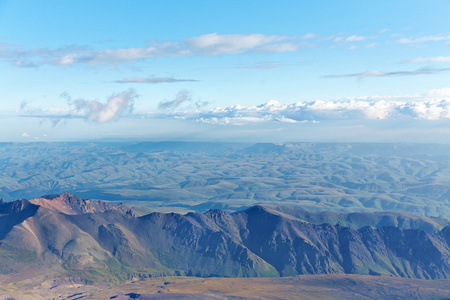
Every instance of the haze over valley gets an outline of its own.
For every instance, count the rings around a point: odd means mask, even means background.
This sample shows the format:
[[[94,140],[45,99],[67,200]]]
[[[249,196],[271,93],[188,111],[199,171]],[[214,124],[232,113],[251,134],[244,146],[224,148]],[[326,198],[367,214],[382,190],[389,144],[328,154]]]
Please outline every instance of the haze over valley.
[[[433,217],[449,218],[450,146],[433,144],[302,143],[274,144],[151,142],[118,143],[52,143],[0,144],[0,176],[2,197],[9,201],[21,198],[33,198],[49,194],[70,192],[84,198],[123,202],[130,206],[142,206],[165,211],[204,211],[211,208],[218,208],[232,211],[256,205],[289,206],[316,211],[362,212],[379,211],[400,211]]]

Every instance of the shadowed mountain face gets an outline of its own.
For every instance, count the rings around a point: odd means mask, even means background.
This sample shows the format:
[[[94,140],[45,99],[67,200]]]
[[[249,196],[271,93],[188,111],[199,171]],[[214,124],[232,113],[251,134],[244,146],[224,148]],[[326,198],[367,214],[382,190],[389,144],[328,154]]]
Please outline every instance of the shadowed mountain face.
[[[418,229],[430,233],[435,233],[440,231],[445,227],[450,226],[450,220],[442,218],[432,217],[427,217],[401,212],[384,212],[362,213],[343,213],[324,211],[326,212],[310,211],[302,209],[290,207],[274,207],[273,209],[307,222],[320,225],[324,223],[333,224],[338,224],[344,227],[348,227],[354,229],[358,229],[366,226],[383,227],[391,226],[406,229]]]
[[[204,213],[174,214],[153,213],[139,217],[124,205],[116,206],[100,202],[81,199],[66,192],[62,195],[0,204],[0,273],[25,277],[30,276],[39,270],[40,274],[79,276],[91,280],[118,280],[164,274],[170,275],[225,276],[287,276],[299,274],[321,274],[344,273],[398,276],[404,277],[434,279],[450,277],[450,226],[430,233],[417,229],[366,226],[358,229],[328,224],[315,225],[272,209],[256,206],[243,211],[230,214],[220,210],[210,210]],[[407,220],[405,224],[416,224]]]

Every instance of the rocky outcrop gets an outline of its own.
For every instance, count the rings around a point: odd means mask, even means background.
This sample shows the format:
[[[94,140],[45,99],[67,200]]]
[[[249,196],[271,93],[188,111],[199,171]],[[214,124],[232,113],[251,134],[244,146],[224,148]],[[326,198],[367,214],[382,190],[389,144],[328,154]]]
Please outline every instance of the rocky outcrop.
[[[130,208],[122,204],[117,205],[113,205],[102,201],[95,201],[87,199],[82,199],[72,194],[66,192],[60,195],[47,195],[40,198],[33,199],[30,201],[34,204],[56,211],[66,214],[71,215],[83,214],[88,213],[95,213],[104,212],[108,210],[114,210],[122,212],[120,213],[136,214]]]

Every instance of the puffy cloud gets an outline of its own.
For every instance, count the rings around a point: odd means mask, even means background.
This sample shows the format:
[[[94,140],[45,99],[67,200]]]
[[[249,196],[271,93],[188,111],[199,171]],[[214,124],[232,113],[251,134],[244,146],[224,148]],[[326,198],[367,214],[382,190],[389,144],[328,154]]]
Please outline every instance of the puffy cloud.
[[[134,100],[137,96],[133,89],[130,89],[121,93],[113,95],[108,99],[106,103],[103,103],[96,101],[83,100],[83,99],[74,100],[72,103],[74,107],[73,110],[79,115],[90,121],[97,123],[103,123],[117,120],[124,114],[133,111]]]
[[[125,79],[114,81],[117,83],[146,83],[150,84],[167,83],[188,82],[198,82],[198,80],[190,79],[179,79],[168,77],[164,77],[144,78],[134,77],[130,77]]]
[[[271,122],[276,123],[292,123],[319,122],[329,120],[377,120],[400,119],[437,120],[450,119],[450,88],[430,90],[429,93],[394,97],[385,97],[379,96],[333,100],[320,100],[285,104],[272,100],[260,105],[245,106],[241,105],[235,105],[223,108],[219,107],[208,110],[185,112],[187,111],[173,112],[168,116],[210,124],[227,125],[235,125],[240,126],[250,124],[258,124]]]
[[[426,96],[431,98],[440,100],[443,99],[450,99],[450,88],[441,88],[439,89],[433,89],[426,93]]]
[[[234,125],[269,124],[266,126],[274,126],[270,123],[284,124],[288,127],[301,123],[315,123],[325,121],[348,120],[358,122],[366,120],[402,120],[411,119],[431,121],[440,120],[450,120],[450,88],[432,89],[428,93],[398,96],[378,96],[296,102],[297,103],[282,103],[275,100],[271,100],[259,105],[237,105],[207,109],[201,108],[209,103],[193,100],[191,94],[188,90],[181,90],[172,100],[159,103],[160,113],[132,114],[134,100],[136,96],[135,92],[131,89],[112,96],[104,103],[82,99],[72,100],[67,95],[63,95],[70,105],[70,109],[58,109],[29,113],[25,116],[45,117],[57,123],[63,119],[80,118],[97,123],[103,123],[116,120],[128,113],[131,118],[174,119],[210,124],[230,126]],[[25,105],[27,112],[34,111]]]

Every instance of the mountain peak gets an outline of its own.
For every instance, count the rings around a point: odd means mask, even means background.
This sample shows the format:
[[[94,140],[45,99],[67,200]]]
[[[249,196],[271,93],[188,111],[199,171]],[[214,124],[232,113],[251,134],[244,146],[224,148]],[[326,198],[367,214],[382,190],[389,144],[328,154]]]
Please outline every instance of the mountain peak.
[[[19,212],[27,209],[30,205],[33,206],[28,200],[24,199],[20,199],[12,202],[6,202],[4,201],[0,203],[0,213],[4,213]]]
[[[117,205],[109,204],[102,201],[95,201],[87,199],[82,199],[72,194],[66,192],[58,196],[54,194],[50,195],[46,195],[40,198],[33,199],[29,202],[44,207],[48,209],[70,215],[73,215],[89,213],[97,213],[104,212],[108,210],[115,210],[125,214],[133,214],[132,210],[128,207],[121,204]]]
[[[280,214],[279,213],[268,208],[260,205],[255,205],[245,210],[245,211],[247,214],[264,213],[278,214],[276,215]]]

